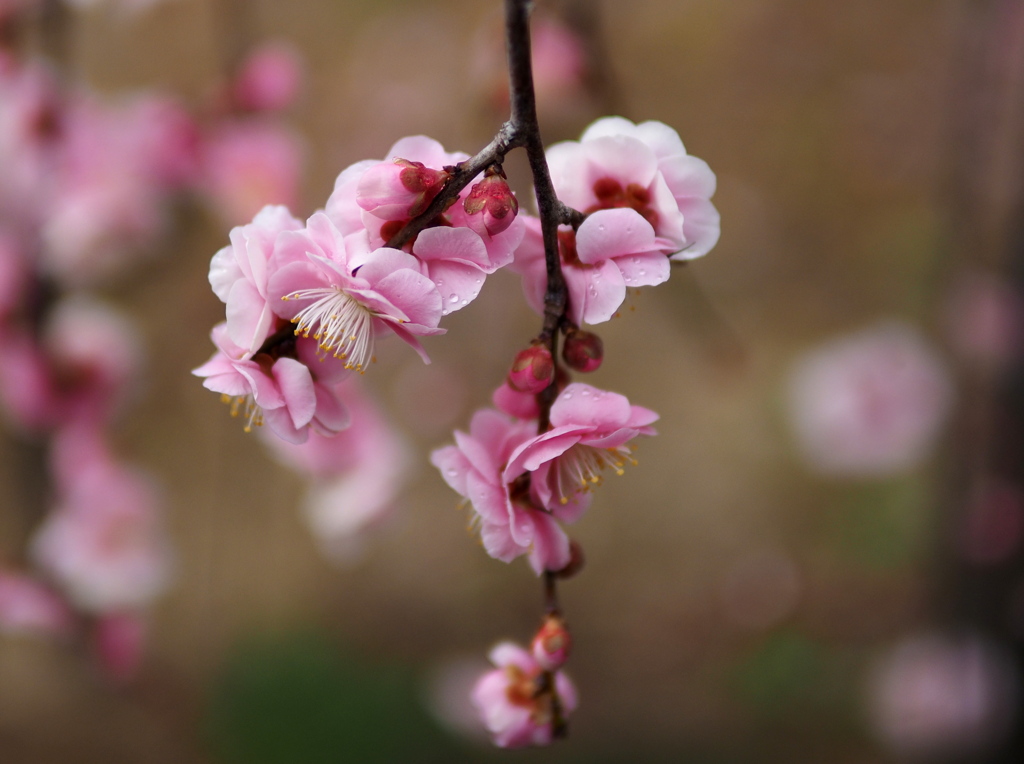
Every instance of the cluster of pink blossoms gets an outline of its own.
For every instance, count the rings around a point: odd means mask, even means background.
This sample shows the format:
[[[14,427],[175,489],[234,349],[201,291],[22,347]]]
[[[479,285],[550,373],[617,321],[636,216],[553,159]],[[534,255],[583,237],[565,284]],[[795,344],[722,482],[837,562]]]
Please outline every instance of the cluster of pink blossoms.
[[[520,274],[528,304],[544,315],[549,284],[539,218],[522,213],[497,160],[466,184],[448,187],[468,155],[446,152],[438,142],[421,136],[400,139],[382,160],[363,160],[343,170],[326,205],[303,222],[282,206],[266,206],[249,223],[231,230],[230,243],[213,256],[208,280],[225,307],[225,321],[212,330],[216,353],[194,372],[245,420],[246,430],[262,424],[290,445],[277,449],[296,465],[340,458],[364,438],[350,410],[358,378],[373,364],[378,340],[395,335],[428,361],[420,338],[442,334],[441,318],[474,302],[489,275],[507,265]],[[476,412],[467,433],[455,432],[455,444],[436,450],[431,459],[449,485],[471,504],[486,552],[506,563],[525,554],[538,575],[569,577],[581,564],[581,552],[562,527],[582,517],[605,471],[620,473],[633,459],[631,442],[639,436],[652,434],[656,413],[630,403],[625,396],[571,380],[542,336],[517,355],[508,377],[492,397],[496,408]],[[578,221],[558,231],[559,254],[568,298],[556,330],[564,335],[562,359],[569,370],[592,373],[604,356],[601,338],[580,326],[610,320],[621,306],[628,287],[653,286],[669,279],[671,261],[703,256],[718,240],[718,214],[710,201],[716,179],[704,162],[688,155],[674,130],[660,123],[605,118],[588,128],[581,141],[558,144],[548,151],[555,191]],[[528,653],[505,643],[491,655],[498,668],[480,681],[473,698],[497,744],[508,747],[547,743],[562,733],[566,716],[576,706],[575,691],[559,670],[568,654],[569,633],[554,607]],[[320,503],[313,521],[345,526],[344,516],[364,517],[360,503],[372,503],[374,490],[346,490],[333,510]]]
[[[106,286],[157,248],[175,213],[175,202],[190,193],[219,214],[252,216],[251,186],[258,185],[262,197],[290,203],[298,183],[298,144],[275,118],[297,96],[300,72],[293,54],[277,45],[257,49],[196,114],[170,96],[151,92],[115,98],[98,95],[45,60],[26,56],[22,33],[43,22],[41,13],[62,11],[31,0],[0,1],[0,280],[0,419],[37,454],[39,471],[47,481],[46,505],[25,510],[45,515],[20,556],[0,561],[0,632],[84,637],[90,641],[98,664],[116,679],[129,679],[143,654],[147,608],[168,589],[174,574],[173,554],[163,524],[161,493],[149,477],[114,453],[109,432],[141,381],[141,345],[129,318],[88,293]]]

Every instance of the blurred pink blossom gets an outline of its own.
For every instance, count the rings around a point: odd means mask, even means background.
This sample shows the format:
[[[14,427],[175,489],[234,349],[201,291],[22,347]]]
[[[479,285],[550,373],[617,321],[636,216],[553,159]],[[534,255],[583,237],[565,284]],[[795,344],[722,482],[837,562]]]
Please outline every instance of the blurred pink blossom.
[[[288,108],[295,100],[302,85],[303,74],[301,58],[297,50],[286,42],[273,41],[262,44],[247,56],[230,87],[230,100],[235,107],[248,111],[278,111]]]
[[[73,616],[66,602],[47,587],[27,575],[0,570],[0,633],[51,636],[64,636],[72,630]]]
[[[250,219],[266,205],[272,204],[295,208],[298,202],[303,152],[302,140],[293,132],[274,122],[253,118],[226,121],[210,133],[202,148],[203,173],[199,190],[206,195],[226,223],[236,225]]]
[[[361,388],[358,378],[351,378],[336,385],[336,392],[345,402],[351,414],[351,427],[330,437],[313,432],[304,444],[294,444],[275,437],[266,437],[265,442],[277,458],[287,466],[313,479],[304,502],[304,509],[310,526],[326,554],[337,560],[351,559],[359,553],[365,534],[389,516],[409,473],[411,459],[406,445],[385,419],[377,407]]]
[[[987,363],[1005,363],[1017,356],[1024,347],[1024,303],[1012,284],[993,273],[971,272],[962,276],[955,284],[947,306],[947,327],[954,347],[966,360]]]
[[[495,646],[488,657],[497,668],[485,674],[479,679],[472,692],[472,699],[495,744],[504,748],[519,748],[529,746],[546,746],[554,740],[554,714],[551,693],[537,694],[537,681],[542,671],[540,666],[529,652],[509,641]],[[568,716],[578,707],[575,687],[565,674],[559,671],[555,675],[555,688],[562,716]]]
[[[951,406],[952,384],[944,364],[913,327],[905,324],[888,323],[833,341],[805,355],[795,365],[789,381],[790,413],[800,449],[809,465],[826,474],[867,476],[891,474],[912,468],[927,456]]]
[[[167,589],[172,573],[171,553],[161,525],[156,489],[146,477],[123,465],[97,458],[91,468],[81,471],[61,492],[57,505],[32,540],[31,553],[38,565],[67,595],[75,605],[85,611],[99,614],[145,606]]]
[[[922,634],[898,643],[879,659],[871,675],[868,690],[869,709],[876,734],[897,752],[905,754],[941,754],[974,752],[994,743],[1007,732],[1019,699],[1020,677],[1008,656],[994,645],[977,637],[952,638],[941,634]]]

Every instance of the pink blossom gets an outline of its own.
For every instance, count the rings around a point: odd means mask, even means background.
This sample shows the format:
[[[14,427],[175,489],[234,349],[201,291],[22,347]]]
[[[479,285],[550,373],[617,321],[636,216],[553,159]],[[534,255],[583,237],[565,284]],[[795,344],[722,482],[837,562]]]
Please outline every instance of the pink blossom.
[[[231,243],[217,252],[211,260],[209,278],[214,293],[226,304],[227,332],[232,342],[250,355],[259,349],[272,331],[275,317],[267,294],[268,264],[279,236],[283,231],[300,230],[303,226],[302,222],[292,216],[285,206],[265,206],[255,217],[251,223],[233,228],[229,235]]]
[[[63,116],[56,79],[50,69],[35,60],[27,64],[0,70],[0,167],[0,207],[6,210],[9,219],[29,228],[38,223],[47,208],[52,189],[50,181],[54,171],[52,153],[62,132]]]
[[[416,337],[442,334],[445,330],[437,328],[441,313],[441,297],[432,281],[422,274],[416,258],[399,250],[382,248],[367,252],[348,246],[338,230],[324,213],[317,212],[310,218],[304,230],[281,234],[275,255],[268,288],[272,306],[278,315],[296,324],[296,332],[308,338],[311,332],[323,350],[345,361],[345,366],[363,373],[374,359],[375,339],[392,332],[415,349],[425,361],[430,362]]]
[[[508,415],[522,419],[538,419],[540,412],[540,407],[535,394],[522,392],[511,387],[506,379],[500,387],[496,389],[492,395],[492,401],[496,408]]]
[[[59,152],[53,157],[53,187],[47,191],[46,218],[41,229],[44,242],[42,265],[50,274],[66,284],[81,285],[108,278],[122,270],[151,244],[164,227],[169,193],[194,174],[194,156],[190,148],[194,129],[181,109],[166,99],[145,95],[111,105],[84,91],[68,97],[62,114]]]
[[[67,634],[72,629],[73,616],[65,601],[44,585],[27,575],[0,570],[0,633],[58,636]]]
[[[928,633],[907,638],[896,644],[878,660],[871,674],[868,690],[869,711],[875,732],[889,747],[904,755],[948,755],[983,750],[1003,738],[1010,729],[1019,703],[1020,682],[1011,657],[998,647],[975,636],[954,637]]]
[[[1019,355],[1024,346],[1024,302],[1012,284],[993,273],[971,272],[961,276],[955,284],[947,306],[947,327],[954,349],[967,360],[992,365],[1005,364]]]
[[[281,462],[301,473],[309,475],[313,480],[304,502],[304,510],[310,526],[326,554],[335,559],[349,559],[358,553],[362,539],[370,529],[388,517],[408,476],[410,459],[407,447],[359,385],[357,377],[342,381],[336,389],[340,397],[344,398],[351,413],[352,425],[347,429],[329,438],[313,431],[305,444],[293,444],[277,438],[266,438],[266,443]]]
[[[632,211],[615,209],[589,216],[576,233],[564,226],[559,232],[559,246],[562,269],[568,292],[568,316],[576,325],[601,323],[612,318],[626,297],[627,288],[660,284],[668,279],[670,271],[669,259],[654,247],[651,226]],[[529,306],[542,315],[548,280],[540,220],[524,215],[526,231],[521,244],[515,254],[513,269],[522,276],[524,293]]]
[[[250,53],[243,63],[231,86],[231,102],[240,109],[252,111],[277,111],[285,109],[294,102],[301,87],[303,75],[301,58],[294,47],[283,41],[271,41],[263,44]]]
[[[562,142],[548,148],[547,158],[556,192],[564,203],[591,216],[593,230],[581,235],[577,247],[580,260],[588,264],[605,259],[615,250],[659,251],[675,260],[689,260],[706,254],[717,242],[719,234],[719,214],[709,199],[715,191],[715,176],[704,161],[688,155],[677,133],[662,122],[650,121],[637,125],[620,117],[606,117],[592,124],[577,142]],[[602,222],[615,240],[609,243],[600,235]],[[611,217],[611,210],[622,210]]]
[[[141,342],[133,326],[126,317],[109,307],[83,296],[62,299],[50,314],[45,325],[42,340],[60,397],[57,413],[61,420],[78,419],[104,420],[126,401],[137,379],[142,353]]]
[[[578,519],[589,505],[589,490],[600,482],[602,471],[609,468],[621,474],[624,463],[633,459],[627,442],[638,435],[654,434],[650,424],[658,417],[649,410],[630,405],[626,397],[577,383],[567,386],[551,408],[551,429],[537,436],[535,423],[511,420],[492,410],[479,410],[471,420],[469,435],[456,431],[456,445],[435,450],[430,458],[449,485],[460,495],[470,500],[479,518],[481,537],[488,554],[506,562],[527,553],[536,573],[546,570],[560,570],[570,563],[569,540],[556,521],[571,523]]]
[[[433,198],[440,186],[443,168],[465,161],[467,154],[446,152],[438,142],[424,136],[402,138],[388,152],[389,160],[361,162],[343,171],[337,179],[334,192],[327,203],[326,212],[345,237],[367,242],[369,247],[381,247]],[[525,230],[517,217],[505,228],[492,234],[464,209],[463,201],[472,191],[467,187],[453,204],[429,227],[419,233],[407,248],[423,265],[424,272],[436,285],[443,299],[442,311],[445,316],[468,305],[479,294],[486,276],[509,264]],[[402,181],[402,171],[406,171],[406,182]]]
[[[636,436],[656,434],[651,425],[659,417],[652,410],[630,404],[624,395],[600,390],[584,383],[574,383],[567,386],[554,402],[550,414],[551,429],[522,444],[511,454],[505,474],[514,477],[525,472],[531,473],[531,494],[541,507],[556,512],[561,505],[561,518],[571,521],[585,509],[584,495],[601,482],[601,475],[608,468],[621,475],[626,462],[634,463],[628,443]]]
[[[11,329],[0,325],[0,357],[4,358],[0,366],[0,401],[4,418],[22,430],[29,432],[38,432],[49,428],[58,420],[61,403],[56,383],[52,376],[48,360],[36,341],[27,332]]]
[[[310,428],[325,434],[333,434],[346,428],[350,422],[348,410],[329,384],[337,378],[339,365],[328,362],[318,365],[315,343],[299,340],[296,344],[297,357],[274,357],[264,352],[248,358],[243,350],[232,343],[227,334],[226,324],[214,326],[211,336],[218,350],[207,363],[193,370],[193,374],[204,378],[204,387],[221,394],[224,401],[231,404],[232,416],[242,415],[247,418],[245,428],[247,432],[265,422],[278,436],[291,442],[302,443],[308,438]]]
[[[62,492],[57,506],[39,530],[32,543],[31,552],[37,563],[79,608],[89,612],[100,613],[144,606],[166,589],[170,582],[172,565],[170,552],[159,521],[156,492],[149,481],[135,471],[112,462],[97,462],[90,469],[84,470]]]
[[[201,191],[209,196],[215,208],[226,222],[233,224],[249,219],[264,205],[269,203],[294,207],[298,201],[303,153],[301,140],[296,134],[276,123],[255,119],[227,121],[209,135],[202,149],[203,172]]]
[[[863,476],[890,474],[914,467],[927,455],[949,409],[953,390],[945,367],[913,327],[902,324],[885,324],[833,341],[801,357],[792,373],[789,386],[790,411],[799,446],[809,465],[825,473]]]
[[[495,411],[484,409],[476,412],[471,420],[469,433],[455,432],[456,445],[441,448],[431,453],[431,463],[440,470],[443,478],[457,493],[470,501],[475,512],[485,550],[492,557],[507,562],[528,553],[530,563],[538,575],[545,570],[561,570],[570,561],[569,540],[554,518],[555,514],[538,508],[527,495],[517,490],[513,496],[511,483],[518,475],[509,476],[505,467],[512,454],[519,446],[532,438],[536,429],[533,423],[512,420]]]
[[[562,671],[555,674],[555,699],[550,691],[537,694],[538,680],[542,673],[541,667],[529,652],[508,641],[495,646],[488,657],[497,668],[483,675],[472,690],[472,700],[496,745],[503,748],[516,748],[549,745],[554,739],[554,705],[556,701],[563,719],[577,708],[576,688]]]

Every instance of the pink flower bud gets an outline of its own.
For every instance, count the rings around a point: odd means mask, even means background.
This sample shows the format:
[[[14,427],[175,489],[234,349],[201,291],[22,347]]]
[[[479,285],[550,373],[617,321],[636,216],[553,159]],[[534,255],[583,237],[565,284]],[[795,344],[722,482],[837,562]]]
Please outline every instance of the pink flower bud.
[[[382,220],[405,221],[423,212],[451,176],[446,171],[428,168],[423,163],[396,158],[393,162],[381,162],[369,168],[362,176],[357,186],[356,199],[358,206]]]
[[[590,332],[578,330],[570,330],[565,337],[562,355],[567,365],[574,370],[585,373],[594,371],[600,367],[603,359],[603,343],[599,336]]]
[[[540,392],[549,386],[554,376],[554,363],[550,352],[544,345],[535,344],[519,352],[515,358],[508,376],[508,382],[511,387],[519,392],[535,394]]]
[[[506,230],[513,222],[518,212],[518,202],[500,170],[489,170],[483,179],[474,185],[464,200],[463,206],[475,228],[482,227],[489,236],[494,236]]]
[[[564,665],[569,655],[572,644],[571,635],[563,618],[557,614],[549,614],[535,636],[531,645],[531,652],[538,664],[546,671],[555,671]]]

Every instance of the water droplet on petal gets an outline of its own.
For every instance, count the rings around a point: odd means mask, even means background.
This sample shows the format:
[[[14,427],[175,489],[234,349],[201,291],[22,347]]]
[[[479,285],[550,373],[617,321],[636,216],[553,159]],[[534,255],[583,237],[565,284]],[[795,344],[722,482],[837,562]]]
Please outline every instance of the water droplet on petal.
[[[459,298],[457,294],[451,294],[449,297],[449,301],[454,304],[458,302]]]
[[[572,397],[572,393],[566,392],[568,393],[563,393],[562,397],[563,397],[564,400],[570,400]]]
[[[640,269],[639,271],[639,275],[642,276],[646,276],[646,270],[644,269]]]

